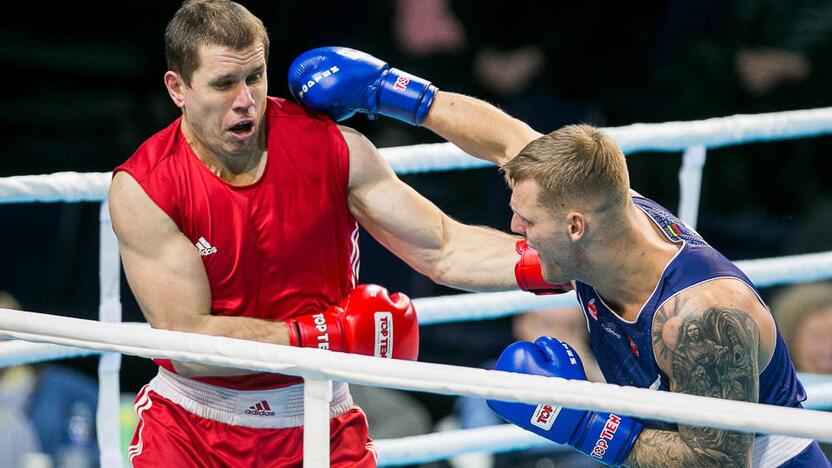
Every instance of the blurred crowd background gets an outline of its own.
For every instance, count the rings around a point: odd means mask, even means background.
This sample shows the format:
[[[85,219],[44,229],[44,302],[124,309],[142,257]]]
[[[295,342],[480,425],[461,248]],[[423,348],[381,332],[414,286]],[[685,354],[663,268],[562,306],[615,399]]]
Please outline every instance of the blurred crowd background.
[[[832,0],[651,0],[640,2],[585,0],[580,2],[412,0],[273,0],[241,2],[266,23],[271,40],[268,80],[271,95],[287,97],[286,70],[293,57],[308,48],[337,44],[364,50],[410,72],[428,78],[441,89],[469,94],[485,99],[544,132],[576,121],[609,126],[832,106]],[[163,87],[164,60],[163,31],[180,2],[165,0],[137,2],[72,2],[10,6],[0,18],[0,64],[4,76],[0,109],[0,176],[39,174],[61,171],[109,171],[129,157],[139,144],[179,115]],[[703,182],[698,231],[732,260],[832,250],[832,136],[738,146],[709,151]],[[98,203],[0,205],[1,288],[15,295],[23,309],[86,318],[98,317]],[[509,230],[508,191],[496,169],[404,176],[404,180],[458,220]],[[422,327],[421,360],[469,366],[481,366],[522,333],[522,326],[508,319]],[[376,282],[414,297],[453,293],[418,275],[364,234],[361,241],[361,282]],[[642,153],[628,157],[633,188],[674,210],[677,205],[679,155]],[[385,119],[372,122],[361,115],[347,122],[382,147],[440,141],[428,131]],[[461,410],[451,397],[413,393],[405,396],[423,410],[422,425],[430,428]],[[150,361],[125,358],[121,382],[126,392],[136,392],[156,371]],[[122,284],[125,321],[144,321],[126,284]],[[82,374],[94,375],[95,359],[66,363]],[[803,336],[797,324],[790,328],[790,346]],[[829,372],[832,352],[823,351],[828,367],[803,369]],[[783,291],[771,289],[762,291],[770,301]]]

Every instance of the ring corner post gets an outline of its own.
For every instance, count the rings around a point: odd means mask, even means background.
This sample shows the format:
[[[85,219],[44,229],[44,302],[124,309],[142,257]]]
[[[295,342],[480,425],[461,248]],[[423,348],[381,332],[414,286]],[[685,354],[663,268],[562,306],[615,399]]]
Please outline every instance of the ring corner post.
[[[328,380],[323,380],[310,377],[306,377],[304,383],[304,420],[303,443],[303,468],[328,468],[330,464],[330,405],[332,398],[332,382]]]

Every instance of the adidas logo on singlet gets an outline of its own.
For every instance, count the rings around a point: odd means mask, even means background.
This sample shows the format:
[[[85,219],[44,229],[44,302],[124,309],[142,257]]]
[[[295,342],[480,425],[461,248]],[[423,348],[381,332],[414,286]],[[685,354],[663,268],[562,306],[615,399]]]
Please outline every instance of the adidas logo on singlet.
[[[217,252],[217,248],[211,245],[204,237],[200,237],[194,245],[199,251],[201,256],[206,256],[211,255]]]

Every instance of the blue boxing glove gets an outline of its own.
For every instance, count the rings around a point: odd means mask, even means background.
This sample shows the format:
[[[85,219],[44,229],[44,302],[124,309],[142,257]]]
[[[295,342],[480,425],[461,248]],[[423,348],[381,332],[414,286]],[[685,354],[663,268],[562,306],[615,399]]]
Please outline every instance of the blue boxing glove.
[[[624,462],[642,429],[642,424],[634,419],[609,413],[564,408],[551,404],[532,405],[523,403],[488,400],[488,406],[507,421],[559,444],[572,446],[580,452],[608,465],[618,465]],[[522,341],[513,343],[503,351],[496,364],[496,370],[571,379],[587,380],[579,355],[568,344],[552,337],[540,337],[533,343]]]
[[[421,125],[425,118],[437,92],[437,88],[427,81],[394,68],[390,68],[388,64],[368,54],[352,49],[340,47],[323,47],[304,52],[293,61],[289,68],[288,79],[291,94],[299,102],[313,109],[326,113],[336,121],[343,121],[356,113],[367,113],[372,120],[379,114],[395,118],[413,125]]]

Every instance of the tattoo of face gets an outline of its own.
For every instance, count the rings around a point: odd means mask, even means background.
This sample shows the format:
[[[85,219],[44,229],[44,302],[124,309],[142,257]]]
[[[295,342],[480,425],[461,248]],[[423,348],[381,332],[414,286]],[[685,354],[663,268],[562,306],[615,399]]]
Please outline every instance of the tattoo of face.
[[[657,357],[671,372],[671,391],[725,399],[758,402],[759,378],[757,356],[760,332],[755,322],[743,311],[724,308],[711,308],[701,313],[674,315],[667,311],[656,315],[653,331],[654,348],[657,352]],[[705,465],[726,466],[744,466],[749,446],[753,441],[753,435],[699,427],[679,426],[679,436]]]

